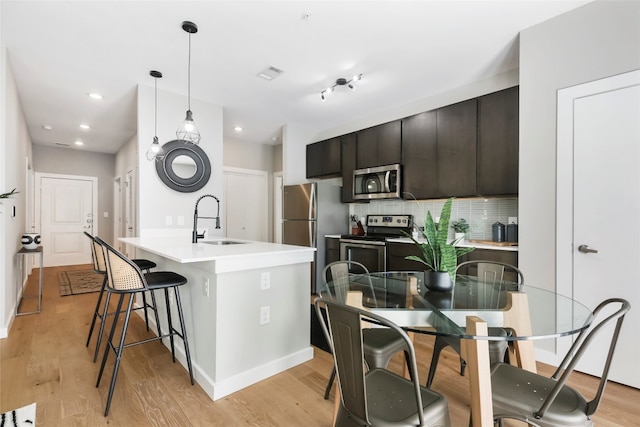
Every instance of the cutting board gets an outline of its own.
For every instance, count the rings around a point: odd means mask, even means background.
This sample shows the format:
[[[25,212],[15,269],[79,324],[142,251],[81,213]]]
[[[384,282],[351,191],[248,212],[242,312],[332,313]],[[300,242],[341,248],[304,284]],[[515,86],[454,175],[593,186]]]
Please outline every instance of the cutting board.
[[[496,242],[489,240],[483,240],[469,239],[468,242],[488,245],[499,246],[518,246],[518,242]]]

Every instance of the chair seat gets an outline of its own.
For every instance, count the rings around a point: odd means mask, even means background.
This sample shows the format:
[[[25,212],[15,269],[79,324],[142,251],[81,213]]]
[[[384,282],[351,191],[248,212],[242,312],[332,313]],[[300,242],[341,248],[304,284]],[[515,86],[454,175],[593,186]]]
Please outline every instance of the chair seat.
[[[577,391],[567,386],[563,387],[558,395],[544,415],[543,419],[535,419],[534,414],[538,411],[551,390],[556,384],[555,380],[503,363],[495,364],[492,370],[492,385],[494,416],[518,414],[520,416],[525,415],[538,425],[545,426],[588,426],[592,425],[586,414],[587,402]]]
[[[370,328],[368,329],[363,329],[363,338],[365,359],[370,368],[386,368],[390,359],[395,354],[406,349],[405,341],[392,330],[387,328]]]
[[[179,274],[173,272],[163,271],[158,272],[146,273],[144,276],[150,290],[169,288],[183,285],[187,283],[187,279],[183,276]]]
[[[156,267],[158,265],[154,262],[146,259],[132,259],[132,263],[133,262],[142,270],[149,270]]]
[[[419,419],[416,412],[415,383],[384,369],[374,369],[367,372],[365,377],[367,398],[367,404],[372,425],[383,427],[387,426],[410,425],[419,425]],[[448,420],[448,409],[446,399],[441,395],[431,390],[421,387],[420,389],[424,411],[425,425],[446,425],[445,420]]]

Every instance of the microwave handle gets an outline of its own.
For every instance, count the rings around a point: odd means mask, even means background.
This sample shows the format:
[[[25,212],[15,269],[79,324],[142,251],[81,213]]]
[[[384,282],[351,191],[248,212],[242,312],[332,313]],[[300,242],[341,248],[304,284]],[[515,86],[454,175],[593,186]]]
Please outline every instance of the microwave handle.
[[[384,192],[389,193],[390,191],[390,180],[392,171],[386,171],[385,173],[384,186],[385,184]]]

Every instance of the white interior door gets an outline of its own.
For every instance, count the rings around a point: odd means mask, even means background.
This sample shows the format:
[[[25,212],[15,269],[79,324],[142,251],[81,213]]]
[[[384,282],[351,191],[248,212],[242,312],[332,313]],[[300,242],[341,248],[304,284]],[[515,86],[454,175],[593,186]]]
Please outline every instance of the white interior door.
[[[237,238],[258,241],[268,241],[269,212],[268,205],[268,175],[261,171],[253,171],[225,168],[225,188],[224,197],[221,202],[224,214],[223,222],[225,226],[226,236],[230,238]]]
[[[94,212],[95,208],[94,191],[95,181],[90,178],[64,178],[49,176],[40,176],[40,212],[42,243],[44,251],[44,266],[49,266],[91,264],[91,257],[90,246],[84,232],[94,234]]]
[[[607,298],[620,297],[630,301],[632,309],[626,316],[610,372],[610,380],[640,388],[640,365],[637,358],[640,353],[640,336],[637,329],[640,324],[640,271],[638,264],[640,257],[640,126],[638,120],[640,116],[640,71],[582,85],[569,91],[566,102],[571,104],[573,160],[573,175],[572,240],[570,261],[572,266],[572,292],[575,299],[592,308]],[[613,328],[601,333],[599,341],[591,345],[577,369],[600,377],[608,347],[607,340]],[[582,245],[587,245],[598,253],[587,253],[578,249]]]

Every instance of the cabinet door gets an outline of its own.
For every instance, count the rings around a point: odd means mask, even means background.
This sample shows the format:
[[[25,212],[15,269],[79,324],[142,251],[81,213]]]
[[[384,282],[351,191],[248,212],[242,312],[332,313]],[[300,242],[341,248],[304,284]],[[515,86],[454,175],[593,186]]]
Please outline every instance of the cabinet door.
[[[437,139],[438,185],[440,196],[444,197],[459,196],[457,197],[472,196],[476,194],[476,157],[477,125],[477,103],[476,99],[466,101],[441,108],[437,110]]]
[[[401,145],[401,133],[402,127],[400,119],[395,121],[376,126],[378,135],[377,134],[378,166],[402,163]]]
[[[342,148],[341,164],[343,187],[342,185],[341,201],[344,203],[351,203],[356,201],[353,198],[353,172],[356,168],[356,133],[353,133],[342,136],[341,140]]]
[[[483,96],[478,99],[478,183],[478,196],[518,194],[519,109],[519,87],[515,87]]]
[[[493,250],[489,249],[475,249],[475,250],[459,258],[458,262],[460,263],[464,261],[494,261],[506,263],[518,267],[518,252],[516,251]],[[459,270],[460,274],[476,275],[478,270],[474,267],[464,267]],[[508,281],[515,281],[518,279],[515,273],[505,273],[504,279]]]
[[[306,178],[319,177],[324,177],[339,176],[341,169],[341,142],[340,137],[337,137],[307,145],[306,156]]]
[[[404,259],[406,256],[413,255],[420,256],[420,249],[416,247],[416,245],[412,243],[407,243],[387,242],[387,271],[421,271],[425,270],[424,264],[418,262]]]
[[[327,237],[325,239],[325,266],[333,262],[340,260],[340,255],[339,238]]]
[[[357,132],[357,169],[370,168],[385,165],[400,163],[402,159],[401,144],[401,120],[391,122],[365,129]]]
[[[437,198],[439,195],[437,181],[437,135],[436,112],[435,110],[408,117],[402,120],[402,162],[403,166],[402,175],[402,184],[403,198],[408,200]]]

